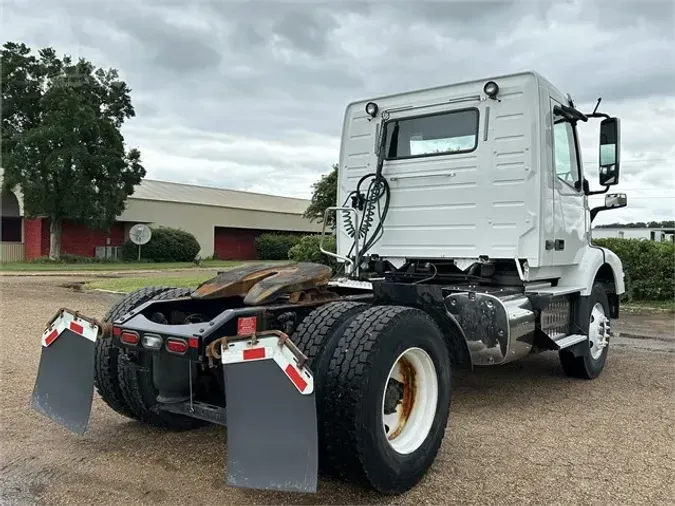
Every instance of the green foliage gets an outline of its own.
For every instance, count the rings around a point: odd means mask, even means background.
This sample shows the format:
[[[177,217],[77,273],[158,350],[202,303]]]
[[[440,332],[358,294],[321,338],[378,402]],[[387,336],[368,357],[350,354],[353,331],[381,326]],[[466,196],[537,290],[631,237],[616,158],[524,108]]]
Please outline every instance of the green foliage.
[[[675,220],[658,221],[644,222],[616,223],[605,224],[603,225],[598,225],[596,228],[661,228],[675,228]]]
[[[181,229],[168,227],[158,227],[152,229],[152,235],[150,241],[146,244],[141,246],[141,261],[164,262],[190,262],[194,261],[200,249],[200,245],[194,235]],[[137,261],[138,257],[138,246],[129,240],[122,245],[122,258],[126,261]]]
[[[319,248],[321,237],[320,235],[309,235],[301,238],[299,242],[288,251],[288,258],[295,262],[307,262],[318,263],[328,265],[335,271],[337,264],[336,259],[321,252]],[[336,252],[336,241],[335,236],[330,235],[325,237],[324,242],[324,249],[332,252]]]
[[[4,172],[3,190],[21,187],[26,217],[47,216],[52,224],[50,257],[58,257],[60,253],[60,225],[65,218],[95,228],[105,229],[123,212],[126,199],[146,174],[138,149],[125,150],[124,140],[120,130],[125,120],[135,115],[126,83],[120,79],[115,69],[96,69],[93,64],[83,59],[76,62],[68,55],[60,59],[52,48],[40,49],[35,56],[25,44],[6,42],[1,50],[2,64],[1,74],[2,88],[2,156]]]
[[[99,263],[104,264],[121,263],[121,260],[113,259],[108,259],[96,257],[88,257],[70,254],[61,254],[59,259],[52,259],[48,257],[40,257],[32,259],[27,263],[38,264],[52,264],[56,265],[69,264],[97,264]]]
[[[304,213],[304,217],[312,221],[323,222],[324,214],[327,207],[336,206],[337,198],[338,174],[338,165],[334,164],[330,172],[322,177],[312,185],[313,193],[310,204]],[[327,227],[335,227],[335,214],[331,213],[326,221]]]
[[[265,233],[256,238],[254,243],[255,245],[257,259],[262,260],[288,260],[288,252],[293,246],[299,242],[301,236],[294,234],[283,234]]]
[[[621,259],[626,276],[626,300],[675,300],[675,242],[657,242],[640,239],[602,238],[592,241],[597,245],[610,249]]]

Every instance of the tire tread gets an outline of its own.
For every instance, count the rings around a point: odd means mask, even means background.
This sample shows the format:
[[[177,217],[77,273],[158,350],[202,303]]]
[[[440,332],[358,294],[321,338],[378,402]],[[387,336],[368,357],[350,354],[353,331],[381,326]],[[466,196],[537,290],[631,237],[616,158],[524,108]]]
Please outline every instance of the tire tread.
[[[156,427],[174,430],[184,430],[202,426],[206,424],[204,421],[163,411],[152,410],[145,401],[143,388],[147,385],[147,375],[151,375],[148,382],[152,385],[151,374],[151,369],[133,362],[126,355],[121,355],[118,370],[118,381],[125,401],[137,419]],[[193,291],[187,288],[169,288],[153,296],[150,300],[165,300],[187,296]]]
[[[363,385],[367,384],[371,363],[378,358],[378,342],[381,338],[381,333],[403,318],[414,318],[427,320],[431,325],[436,325],[432,318],[423,312],[413,308],[398,306],[375,306],[363,312],[354,318],[340,339],[331,359],[326,390],[331,393],[326,402],[326,410],[331,413],[331,419],[325,420],[321,429],[326,435],[327,444],[326,453],[331,466],[342,479],[366,486],[376,486],[373,478],[364,464],[366,455],[363,451],[363,428],[357,424],[358,407],[363,405],[363,400],[366,390]],[[432,452],[438,452],[438,446]]]
[[[97,339],[95,346],[94,377],[94,385],[98,394],[105,403],[116,412],[127,417],[137,419],[135,414],[128,405],[120,388],[118,375],[119,351],[117,347],[112,346],[110,334]],[[111,307],[104,316],[103,322],[110,322],[125,314],[132,309],[146,302],[169,288],[161,286],[149,286],[129,293]]]

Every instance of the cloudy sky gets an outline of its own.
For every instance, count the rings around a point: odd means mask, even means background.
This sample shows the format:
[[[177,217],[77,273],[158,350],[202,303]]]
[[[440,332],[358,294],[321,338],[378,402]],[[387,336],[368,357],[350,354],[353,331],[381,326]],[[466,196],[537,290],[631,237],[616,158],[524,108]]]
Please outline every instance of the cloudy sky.
[[[600,214],[597,222],[675,219],[675,210],[675,44],[675,11],[671,0],[535,1],[470,2],[405,0],[360,2],[281,2],[210,0],[3,0],[1,38],[87,58],[99,66],[117,68],[130,86],[137,115],[123,128],[128,145],[140,147],[149,178],[186,182],[309,198],[312,183],[337,160],[341,124],[346,104],[354,99],[530,69],[539,71],[566,93],[570,93],[583,110],[592,110],[596,97],[603,96],[603,111],[622,117],[622,183],[612,189],[629,193],[629,208]],[[597,178],[597,121],[581,126],[586,170],[593,185]]]

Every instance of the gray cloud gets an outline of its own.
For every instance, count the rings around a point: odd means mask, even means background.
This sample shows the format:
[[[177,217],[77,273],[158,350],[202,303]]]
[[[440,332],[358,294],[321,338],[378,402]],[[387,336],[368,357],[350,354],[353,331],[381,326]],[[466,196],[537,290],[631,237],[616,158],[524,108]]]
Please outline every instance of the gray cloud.
[[[309,197],[311,183],[337,160],[345,104],[357,99],[535,68],[588,110],[603,95],[603,110],[623,117],[624,179],[617,189],[638,195],[633,213],[659,214],[658,219],[673,217],[673,200],[661,198],[673,182],[675,97],[670,83],[675,82],[675,67],[669,63],[675,48],[675,15],[672,1],[616,1],[425,1],[415,2],[376,0],[370,2],[170,0],[140,0],[136,2],[9,0],[4,3],[3,35],[36,47],[50,45],[59,51],[85,57],[101,67],[116,66],[131,88],[137,115],[123,130],[129,144],[140,147],[151,177]],[[585,163],[595,178],[597,124],[586,126],[583,134]],[[627,209],[602,215],[599,220],[633,217]]]

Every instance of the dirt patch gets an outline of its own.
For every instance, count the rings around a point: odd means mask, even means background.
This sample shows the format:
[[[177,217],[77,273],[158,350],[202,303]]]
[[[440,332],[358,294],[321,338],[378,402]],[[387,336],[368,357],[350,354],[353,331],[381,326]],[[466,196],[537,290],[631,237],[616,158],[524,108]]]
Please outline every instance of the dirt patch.
[[[556,353],[546,353],[504,366],[455,376],[451,412],[443,446],[432,469],[418,486],[403,496],[383,497],[346,483],[321,478],[317,495],[278,494],[230,488],[225,485],[227,446],[226,429],[213,426],[189,432],[172,433],[148,427],[115,414],[96,396],[88,433],[82,437],[73,436],[28,408],[40,352],[40,335],[47,319],[61,306],[68,306],[100,319],[118,295],[78,292],[57,286],[65,279],[25,278],[0,279],[1,398],[0,429],[0,500],[4,504],[323,504],[590,504],[671,504],[675,477],[675,450],[671,444],[675,430],[675,354],[639,348],[613,340],[605,373],[595,381],[572,380],[563,376]]]

